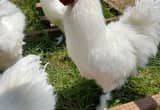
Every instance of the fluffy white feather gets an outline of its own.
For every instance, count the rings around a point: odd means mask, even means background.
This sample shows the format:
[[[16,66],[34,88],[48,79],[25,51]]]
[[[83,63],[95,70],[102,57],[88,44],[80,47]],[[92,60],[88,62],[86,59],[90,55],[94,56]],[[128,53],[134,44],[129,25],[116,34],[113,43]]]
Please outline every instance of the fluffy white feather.
[[[64,32],[64,27],[62,22],[62,18],[67,8],[67,7],[62,4],[59,0],[40,0],[41,5],[46,16],[52,23],[58,26],[61,30],[62,31]]]
[[[3,110],[54,110],[56,101],[55,96],[54,94],[53,96],[53,90],[52,86],[48,84],[47,79],[47,77],[44,68],[41,67],[41,62],[39,57],[34,55],[30,55],[28,56],[23,58],[14,65],[5,71],[1,77],[0,78],[0,109]]]
[[[20,58],[21,58],[22,54],[22,46],[24,43],[23,41],[24,35],[23,31],[25,27],[25,17],[24,15],[19,8],[17,8],[14,4],[7,0],[0,0],[0,70],[4,70],[13,64]]]
[[[119,21],[110,23],[107,27],[105,23],[101,8],[100,0],[73,0],[76,2],[69,6],[65,14],[63,19],[65,32],[66,36],[66,41],[69,54],[74,62],[80,70],[81,75],[89,79],[95,79],[98,84],[103,88],[104,92],[109,92],[123,85],[125,81],[132,73],[136,73],[137,66],[143,67],[148,62],[148,58],[152,56],[156,55],[157,49],[157,45],[159,44],[160,36],[160,12],[160,0],[137,0],[135,6],[129,8],[125,11],[123,16],[121,17]],[[99,109],[101,110],[104,108],[100,107]],[[60,0],[62,1],[68,2],[64,0]]]

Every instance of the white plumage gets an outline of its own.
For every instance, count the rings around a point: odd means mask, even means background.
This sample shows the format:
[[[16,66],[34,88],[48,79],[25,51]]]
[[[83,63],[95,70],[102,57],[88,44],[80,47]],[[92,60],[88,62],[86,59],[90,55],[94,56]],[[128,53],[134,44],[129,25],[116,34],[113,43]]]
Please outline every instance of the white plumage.
[[[135,6],[127,9],[122,16],[119,21],[113,22],[106,26],[102,12],[101,7],[100,0],[71,0],[75,2],[70,4],[63,18],[64,26],[66,37],[66,41],[69,55],[72,59],[79,69],[81,75],[89,79],[95,79],[97,83],[103,88],[104,92],[108,93],[124,84],[125,80],[132,74],[136,73],[137,66],[144,67],[147,62],[149,57],[155,56],[157,51],[157,45],[159,44],[160,38],[160,0],[137,0]],[[104,109],[104,99],[110,99],[109,94],[102,96],[101,99],[101,103],[103,105],[98,108],[100,110]],[[63,3],[66,4],[68,0],[59,0]]]
[[[3,110],[54,110],[55,108],[56,98],[55,100],[55,95],[53,95],[53,90],[52,86],[48,84],[47,79],[47,77],[44,68],[41,67],[41,62],[39,57],[34,55],[30,55],[28,56],[23,58],[14,65],[5,71],[1,77],[0,78],[0,109]]]
[[[67,7],[62,4],[59,0],[40,0],[41,5],[46,16],[50,21],[51,22],[60,28],[63,33],[64,31],[64,27],[62,22],[62,18],[67,8]]]
[[[23,31],[25,27],[25,17],[24,15],[19,8],[17,8],[14,4],[7,0],[0,0],[0,70],[4,70],[13,64],[20,58],[21,58],[22,54],[22,46],[24,43],[23,41],[24,35]]]

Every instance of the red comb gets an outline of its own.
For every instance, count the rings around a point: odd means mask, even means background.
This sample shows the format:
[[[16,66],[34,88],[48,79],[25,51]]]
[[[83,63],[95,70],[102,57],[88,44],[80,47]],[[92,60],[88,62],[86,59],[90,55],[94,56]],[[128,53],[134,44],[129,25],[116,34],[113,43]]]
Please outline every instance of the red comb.
[[[59,1],[65,5],[69,5],[74,3],[74,0],[61,0]]]

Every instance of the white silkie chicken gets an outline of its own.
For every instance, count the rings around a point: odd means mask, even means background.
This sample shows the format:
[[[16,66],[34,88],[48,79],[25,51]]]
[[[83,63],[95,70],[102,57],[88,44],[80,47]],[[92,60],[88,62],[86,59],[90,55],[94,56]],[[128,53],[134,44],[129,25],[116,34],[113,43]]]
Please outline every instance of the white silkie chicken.
[[[64,14],[67,8],[67,6],[65,6],[58,0],[40,0],[40,3],[42,7],[43,11],[50,22],[55,25],[58,26],[59,29],[63,32],[64,32],[64,28],[62,20]],[[58,40],[57,45],[61,44],[62,40],[63,42],[64,35],[62,35],[56,40]]]
[[[127,79],[131,74],[135,74],[138,66],[143,67],[147,64],[148,58],[156,55],[157,51],[157,46],[160,40],[160,0],[137,0],[134,7],[131,7],[125,10],[119,21],[110,23],[106,26],[102,12],[101,7],[100,0],[60,0],[63,4],[68,6],[68,9],[67,9],[63,19],[64,27],[66,38],[67,47],[69,55],[72,59],[79,69],[81,75],[89,79],[96,79],[97,84],[101,86],[106,94],[101,96],[101,104],[97,108],[97,110],[103,110],[105,106],[105,101],[110,99],[109,95],[111,91],[122,86]]]
[[[54,24],[60,28],[63,33],[64,31],[64,27],[62,21],[63,16],[67,8],[67,6],[65,6],[58,0],[40,0],[40,3],[44,12],[46,16],[49,20],[50,22]]]
[[[23,41],[24,35],[23,31],[25,27],[25,17],[24,15],[19,8],[17,8],[14,4],[7,0],[0,0],[0,70],[4,70],[13,64],[20,58],[21,58],[22,54],[22,46],[24,43]]]
[[[30,56],[25,57],[20,60],[14,65],[5,71],[0,78],[0,110],[54,110],[55,108],[55,103],[56,99],[54,94],[53,96],[53,90],[52,86],[48,84],[47,79],[46,73],[44,69],[40,64],[41,62],[38,56],[32,55],[28,55]]]

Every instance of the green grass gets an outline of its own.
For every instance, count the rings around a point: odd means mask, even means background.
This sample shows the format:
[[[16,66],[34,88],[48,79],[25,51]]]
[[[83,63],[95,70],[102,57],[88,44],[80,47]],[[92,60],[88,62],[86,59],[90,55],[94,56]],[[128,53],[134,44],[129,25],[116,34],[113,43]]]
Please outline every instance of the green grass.
[[[60,47],[56,47],[52,37],[49,37],[47,33],[42,33],[41,35],[35,36],[30,36],[26,38],[26,45],[24,46],[25,50],[24,53],[25,55],[30,54],[35,54],[40,55],[42,59],[44,64],[48,62],[50,63],[47,69],[49,80],[49,81],[55,88],[56,92],[58,96],[57,106],[57,110],[94,110],[96,105],[97,105],[99,96],[101,93],[101,89],[93,82],[95,81],[89,81],[84,79],[80,77],[79,73],[76,67],[72,62],[70,58],[68,57],[65,46],[63,45]],[[111,101],[109,106],[113,106],[130,101],[138,99],[142,97],[155,94],[160,92],[160,54],[158,54],[156,58],[151,59],[150,62],[145,69],[140,69],[138,74],[134,77],[129,78],[128,82],[123,88],[119,90],[113,91],[113,100]],[[40,22],[38,16],[39,12],[37,12],[35,8],[35,4],[38,0],[11,0],[13,1],[22,9],[25,14],[27,18],[27,24],[26,31],[40,30],[44,28],[45,26],[41,23]],[[107,8],[104,8],[104,13],[106,17],[113,16],[115,15],[109,11],[111,9]]]

